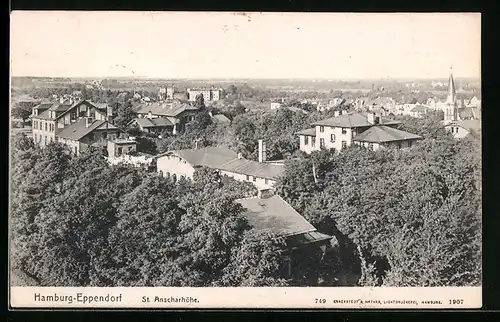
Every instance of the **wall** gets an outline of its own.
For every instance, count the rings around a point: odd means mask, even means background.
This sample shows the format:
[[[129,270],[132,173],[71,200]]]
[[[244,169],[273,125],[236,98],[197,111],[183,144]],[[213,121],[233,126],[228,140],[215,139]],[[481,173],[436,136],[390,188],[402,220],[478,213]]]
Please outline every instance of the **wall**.
[[[59,141],[61,143],[66,144],[71,151],[72,152],[78,155],[81,151],[80,147],[80,143],[78,141],[70,140],[63,138],[59,138],[58,142]]]
[[[226,171],[220,171],[221,175],[227,175],[227,176],[235,179],[236,180],[246,182],[250,182],[259,189],[269,189],[273,187],[275,183],[275,180],[267,179],[267,184],[265,178],[256,177],[250,176],[249,175],[247,180],[247,175],[232,172]],[[254,180],[255,177],[255,182]]]
[[[167,173],[169,173],[171,178],[175,173],[178,180],[182,176],[192,179],[194,174],[194,167],[183,159],[175,155],[171,154],[167,155],[157,158],[157,171],[163,175],[164,177],[168,177]]]
[[[469,134],[469,131],[460,126],[455,126],[457,125],[451,126],[453,125],[448,125],[444,128],[452,134],[454,138],[459,139],[463,138]],[[453,127],[453,131],[452,133],[452,129]]]
[[[35,143],[41,145],[39,146],[44,146],[49,143],[56,141],[56,125],[54,121],[50,121],[38,119],[34,118],[32,126],[32,137]],[[47,131],[45,131],[45,126],[47,126]],[[52,131],[51,129],[52,126]]]
[[[311,145],[314,137],[312,136],[299,135],[300,145],[300,150],[305,152],[309,154],[313,151],[317,149]],[[307,136],[308,140],[307,145],[305,142]]]
[[[345,134],[342,133],[342,128],[334,127],[324,126],[324,131],[320,133],[320,126],[316,126],[316,149],[320,149],[321,138],[323,138],[325,143],[325,148],[329,149],[334,148],[339,152],[342,148],[342,141],[345,141],[346,146],[350,146],[352,142],[353,132],[351,128],[345,128]],[[334,142],[331,141],[331,135],[334,134],[335,138]]]

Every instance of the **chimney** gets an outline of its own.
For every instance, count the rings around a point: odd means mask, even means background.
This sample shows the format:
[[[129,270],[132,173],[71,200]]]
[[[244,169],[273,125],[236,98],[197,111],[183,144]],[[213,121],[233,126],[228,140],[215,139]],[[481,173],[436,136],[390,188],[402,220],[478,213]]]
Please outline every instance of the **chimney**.
[[[85,118],[86,122],[86,127],[88,128],[93,122],[94,121],[92,117],[87,117]]]
[[[368,123],[373,124],[375,124],[375,120],[376,116],[374,112],[372,113],[368,113],[367,115],[367,119]]]
[[[265,142],[262,140],[258,140],[258,150],[259,162],[262,163],[266,161],[266,149]]]
[[[64,98],[62,95],[59,100],[60,104],[63,104],[64,102]]]
[[[243,158],[242,153],[238,153],[237,156],[238,159],[242,159]]]

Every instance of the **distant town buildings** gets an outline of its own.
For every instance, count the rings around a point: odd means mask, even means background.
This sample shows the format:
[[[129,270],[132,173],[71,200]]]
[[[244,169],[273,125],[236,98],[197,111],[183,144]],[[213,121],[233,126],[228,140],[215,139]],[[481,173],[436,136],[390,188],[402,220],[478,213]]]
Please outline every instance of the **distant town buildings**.
[[[187,90],[188,96],[188,101],[194,102],[196,100],[196,96],[200,94],[202,94],[204,98],[204,100],[210,102],[214,101],[218,101],[221,99],[222,93],[222,89],[210,88],[191,88]]]
[[[194,119],[195,115],[200,112],[198,108],[185,103],[177,102],[165,103],[167,102],[156,102],[154,103],[144,104],[140,106],[137,112],[138,118],[148,118],[146,119],[165,118],[173,125],[172,129],[172,133],[175,134],[184,130],[186,124]],[[143,127],[152,122],[140,121],[139,127]],[[168,123],[164,121],[164,125],[168,126]],[[156,120],[154,124],[159,124]]]

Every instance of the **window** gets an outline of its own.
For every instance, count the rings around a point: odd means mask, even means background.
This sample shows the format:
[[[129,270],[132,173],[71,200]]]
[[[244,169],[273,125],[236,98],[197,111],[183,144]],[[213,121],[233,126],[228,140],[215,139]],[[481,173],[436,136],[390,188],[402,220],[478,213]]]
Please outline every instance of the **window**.
[[[373,143],[369,143],[368,146],[369,149],[373,150]]]
[[[400,149],[401,149],[402,145],[401,142],[397,142],[397,148]]]
[[[331,142],[335,142],[335,134],[331,134]]]
[[[74,147],[74,151],[75,155],[78,154],[78,150],[77,147]]]
[[[44,123],[45,127],[45,131],[48,131],[48,123],[46,122]]]
[[[34,141],[36,144],[37,140],[37,134],[34,134]]]
[[[253,177],[253,182],[256,182],[256,177]]]
[[[308,136],[304,136],[304,144],[307,145],[309,144],[309,137]]]
[[[342,128],[341,132],[342,130],[342,134],[347,134],[347,129],[346,128]]]
[[[311,144],[314,148],[315,144],[316,138],[314,137],[312,137],[312,138],[311,142],[312,140]]]
[[[408,141],[407,144],[408,147],[411,147],[412,145],[412,141]]]
[[[102,135],[103,139],[107,139],[107,132],[103,132]]]
[[[266,177],[265,182],[266,186],[268,183],[268,179]]]
[[[342,143],[342,148],[346,148],[347,146],[347,142],[343,140]]]
[[[323,147],[321,148],[325,147],[325,139],[324,138],[320,138],[320,147]]]
[[[47,145],[47,136],[44,136],[44,144]]]
[[[33,128],[36,129],[37,129],[37,121],[33,121]]]
[[[117,150],[117,154],[119,157],[122,153],[122,148],[120,147],[119,146]]]
[[[324,126],[320,126],[320,132],[324,132]]]
[[[246,180],[249,181],[250,181],[249,175],[246,175]]]

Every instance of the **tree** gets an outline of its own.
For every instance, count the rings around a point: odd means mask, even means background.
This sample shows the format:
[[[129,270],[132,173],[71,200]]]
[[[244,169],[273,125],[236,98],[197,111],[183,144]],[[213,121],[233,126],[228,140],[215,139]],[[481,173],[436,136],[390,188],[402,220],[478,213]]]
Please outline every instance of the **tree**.
[[[129,102],[121,104],[122,103],[115,103],[115,106],[113,107],[113,111],[115,111],[114,116],[112,120],[113,124],[120,128],[126,128],[131,121],[135,118],[136,118],[136,114],[133,109],[131,102],[129,100]]]
[[[37,105],[38,103],[36,102],[27,101],[23,102],[20,102],[16,103],[12,109],[12,116],[15,118],[19,118],[23,120],[23,122],[27,119],[28,119],[32,112],[33,107]]]
[[[196,94],[194,105],[195,107],[200,108],[200,109],[205,108],[204,97],[202,93],[201,93],[197,95]]]

